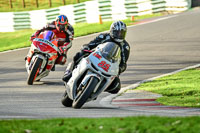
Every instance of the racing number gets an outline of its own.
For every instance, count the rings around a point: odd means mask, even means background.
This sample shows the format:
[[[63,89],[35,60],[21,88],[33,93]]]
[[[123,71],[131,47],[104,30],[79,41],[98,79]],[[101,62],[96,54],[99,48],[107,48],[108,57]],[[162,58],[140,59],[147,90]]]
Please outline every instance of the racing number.
[[[107,72],[108,72],[108,70],[110,67],[111,66],[104,61],[102,61],[97,65],[100,67]]]

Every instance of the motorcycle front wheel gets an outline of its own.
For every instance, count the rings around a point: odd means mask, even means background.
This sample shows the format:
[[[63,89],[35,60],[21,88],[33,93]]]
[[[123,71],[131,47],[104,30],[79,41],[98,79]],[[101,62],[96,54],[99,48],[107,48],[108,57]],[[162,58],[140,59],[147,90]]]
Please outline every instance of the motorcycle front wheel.
[[[78,109],[82,107],[85,102],[86,102],[93,92],[96,86],[99,81],[96,77],[91,77],[91,78],[88,82],[88,83],[85,88],[82,89],[81,92],[78,92],[75,99],[74,100],[72,106],[73,108],[77,108]]]
[[[66,107],[72,107],[72,102],[73,102],[69,97],[67,93],[67,92],[66,90],[61,101],[62,104]]]
[[[30,73],[28,77],[27,82],[28,85],[32,85],[34,81],[38,74],[41,67],[42,63],[43,60],[39,58],[36,58],[32,66]]]

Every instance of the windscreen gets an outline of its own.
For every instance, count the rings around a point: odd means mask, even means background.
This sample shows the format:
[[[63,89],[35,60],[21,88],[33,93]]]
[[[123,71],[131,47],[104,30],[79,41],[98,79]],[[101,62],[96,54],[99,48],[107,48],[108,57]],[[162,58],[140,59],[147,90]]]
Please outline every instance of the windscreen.
[[[121,51],[119,46],[115,43],[111,42],[108,42],[103,44],[104,45],[101,49],[101,53],[103,57],[113,63],[114,63],[119,60],[121,56],[120,55]]]
[[[50,42],[53,38],[54,34],[52,31],[45,31],[43,34],[44,39],[43,37],[44,40],[49,40]]]

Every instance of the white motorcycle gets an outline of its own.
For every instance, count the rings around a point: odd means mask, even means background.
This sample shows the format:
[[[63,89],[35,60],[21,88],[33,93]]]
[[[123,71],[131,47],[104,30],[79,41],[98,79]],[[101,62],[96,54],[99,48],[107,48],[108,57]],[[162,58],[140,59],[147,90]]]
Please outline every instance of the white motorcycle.
[[[65,83],[66,90],[61,101],[63,105],[67,107],[80,108],[87,102],[91,101],[96,99],[100,93],[106,90],[118,74],[119,72],[119,64],[121,60],[121,54],[120,56],[121,51],[119,46],[116,44],[112,42],[109,42],[98,45],[95,50],[96,51],[90,52],[89,56],[82,58],[79,63],[76,67],[72,72],[72,76],[67,83]]]

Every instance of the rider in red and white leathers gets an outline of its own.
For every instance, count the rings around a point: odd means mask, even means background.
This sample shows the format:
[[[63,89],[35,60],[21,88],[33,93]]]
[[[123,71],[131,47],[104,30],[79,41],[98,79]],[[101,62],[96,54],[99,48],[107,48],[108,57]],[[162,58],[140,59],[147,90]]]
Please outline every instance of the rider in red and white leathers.
[[[59,15],[56,20],[48,24],[44,27],[41,29],[37,31],[32,35],[30,40],[32,41],[35,38],[42,32],[46,30],[50,30],[53,31],[56,36],[56,37],[59,41],[58,46],[59,44],[59,55],[56,61],[56,64],[61,64],[61,65],[65,64],[67,56],[66,54],[67,50],[71,48],[72,44],[72,42],[74,35],[74,28],[68,22],[68,18],[64,15]],[[52,68],[55,69],[55,68],[56,67]],[[29,58],[28,56],[27,58]]]

